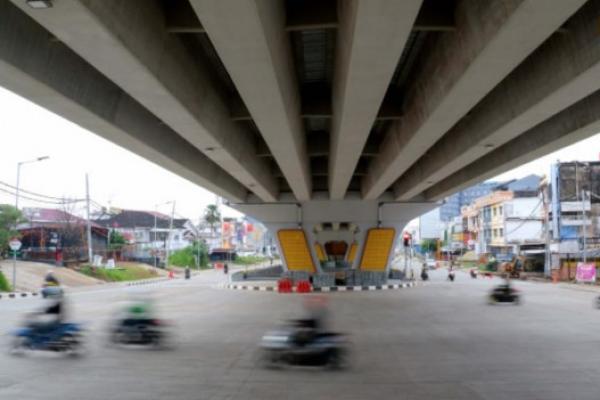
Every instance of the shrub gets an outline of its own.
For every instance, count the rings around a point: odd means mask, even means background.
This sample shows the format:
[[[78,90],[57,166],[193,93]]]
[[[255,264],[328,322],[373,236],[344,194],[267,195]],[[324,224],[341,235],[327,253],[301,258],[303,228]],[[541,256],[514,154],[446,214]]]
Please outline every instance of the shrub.
[[[196,243],[183,249],[178,250],[172,253],[169,257],[169,264],[174,265],[180,267],[184,267],[188,266],[192,268],[196,266],[196,258],[198,255],[198,244]],[[200,258],[200,268],[208,268],[208,251],[206,246],[203,242],[199,244],[200,248],[199,250]]]
[[[0,292],[5,291],[3,292],[7,292],[11,291],[11,287],[8,281],[2,272],[1,270],[0,272]]]
[[[251,265],[256,264],[262,262],[266,260],[266,257],[251,255],[249,256],[238,256],[235,261],[236,264],[245,265]]]

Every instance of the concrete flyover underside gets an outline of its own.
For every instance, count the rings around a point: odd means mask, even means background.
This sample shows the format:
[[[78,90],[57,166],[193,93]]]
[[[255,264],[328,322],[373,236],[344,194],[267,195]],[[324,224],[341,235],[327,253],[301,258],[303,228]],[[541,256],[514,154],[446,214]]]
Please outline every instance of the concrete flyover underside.
[[[172,351],[150,351],[106,347],[106,330],[120,300],[128,298],[121,288],[104,288],[68,295],[73,320],[87,321],[88,355],[79,359],[34,354],[15,359],[0,351],[0,398],[30,400],[46,398],[101,400],[115,398],[126,400],[157,399],[181,400],[226,398],[236,400],[283,398],[292,399],[378,399],[382,398],[472,400],[544,399],[549,400],[596,400],[599,388],[600,358],[593,349],[597,341],[597,312],[591,305],[596,293],[549,284],[515,283],[525,296],[522,306],[487,306],[485,295],[499,281],[473,280],[461,272],[454,283],[445,282],[445,272],[433,273],[431,283],[409,290],[351,293],[327,293],[332,329],[349,334],[353,346],[352,364],[348,370],[338,372],[304,368],[271,370],[260,367],[257,346],[260,337],[283,320],[301,315],[302,296],[212,289],[211,285],[219,281],[210,271],[187,282],[164,283],[153,287],[159,315],[175,323],[178,346]],[[41,300],[21,299],[0,304],[0,332],[6,332],[21,323],[23,313],[37,308]]]
[[[319,266],[319,242],[343,241],[361,246],[371,228],[394,228],[395,238],[405,222],[457,190],[598,132],[595,108],[600,79],[600,49],[596,34],[600,8],[599,0],[321,0],[253,0],[240,3],[232,0],[85,0],[30,2],[23,0],[0,0],[0,84],[48,109],[212,191],[276,229],[300,228],[311,246],[309,259]],[[271,216],[255,207],[259,202],[265,210],[276,210],[276,205],[299,204],[306,219],[315,204],[322,210],[312,219],[274,221]],[[376,215],[379,204],[399,201],[394,213]],[[353,226],[352,235],[340,232],[344,229],[319,230],[324,223],[328,227]],[[356,247],[357,257],[345,260],[357,268],[364,249]],[[315,231],[328,239],[315,239]]]

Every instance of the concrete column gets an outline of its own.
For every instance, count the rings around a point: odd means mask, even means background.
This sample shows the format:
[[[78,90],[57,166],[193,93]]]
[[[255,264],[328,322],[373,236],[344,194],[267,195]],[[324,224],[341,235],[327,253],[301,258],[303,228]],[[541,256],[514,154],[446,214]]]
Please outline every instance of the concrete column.
[[[276,201],[278,194],[277,183],[267,163],[255,155],[251,136],[230,118],[228,108],[202,60],[192,57],[177,36],[168,32],[165,26],[164,16],[158,2],[149,1],[89,0],[55,1],[52,8],[44,9],[32,9],[25,1],[15,0],[12,2],[21,9],[154,114],[162,121],[265,201]]]
[[[526,132],[517,138],[503,145],[489,153],[484,157],[453,174],[424,192],[424,197],[431,201],[439,200],[462,189],[512,169],[516,167],[564,147],[592,136],[600,132],[600,90],[575,104]]]
[[[311,179],[306,148],[304,127],[300,114],[300,100],[293,62],[289,36],[285,29],[285,2],[277,0],[240,1],[234,0],[192,0],[191,3],[216,50],[230,75],[252,117],[297,199],[301,201],[309,200],[311,196]]]
[[[0,85],[128,150],[157,164],[186,179],[233,201],[245,201],[247,190],[220,167],[187,142],[126,93],[62,43],[50,39],[47,31],[17,8],[8,2],[0,2]],[[78,149],[82,151],[93,151],[93,149]]]
[[[520,65],[470,112],[469,117],[462,120],[454,127],[394,184],[396,199],[401,200],[410,199],[434,184],[488,153],[600,88],[600,42],[598,38],[598,19],[600,15],[600,3],[593,1],[586,4],[565,25],[566,32],[552,36]]]
[[[428,50],[429,56],[415,80],[415,84],[406,95],[406,114],[390,128],[380,148],[380,154],[371,164],[363,182],[362,195],[368,199],[375,199],[383,192],[453,126],[537,47],[562,25],[586,0],[517,0],[495,1],[463,0],[458,2],[456,13],[457,28],[454,33],[444,35]]]
[[[422,0],[399,1],[393,0],[348,0],[339,3],[339,13],[340,24],[337,37],[335,75],[333,85],[333,113],[329,167],[329,190],[332,199],[343,199],[390,82],[414,23]]]

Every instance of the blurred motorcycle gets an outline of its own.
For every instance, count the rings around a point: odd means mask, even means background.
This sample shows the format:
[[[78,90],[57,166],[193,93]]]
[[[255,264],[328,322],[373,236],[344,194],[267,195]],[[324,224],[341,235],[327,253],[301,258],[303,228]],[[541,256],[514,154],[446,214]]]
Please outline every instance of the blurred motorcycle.
[[[322,367],[332,369],[342,369],[347,367],[348,343],[345,335],[336,332],[322,331],[310,328],[311,320],[293,320],[286,326],[266,333],[261,340],[260,345],[263,360],[266,366],[271,368],[286,365]]]
[[[450,270],[448,274],[448,278],[452,283],[455,279],[455,272],[451,270],[451,272]]]
[[[521,303],[521,299],[518,290],[514,288],[508,284],[502,284],[502,285],[495,287],[492,291],[489,296],[489,304],[506,303],[511,303],[517,305]]]
[[[471,278],[475,279],[477,278],[477,274],[476,270],[472,269],[471,268],[470,273]]]
[[[37,350],[59,352],[68,354],[74,356],[81,355],[83,350],[83,332],[82,325],[77,323],[37,324],[34,323],[16,330],[11,334],[13,338],[10,349],[11,354],[16,355],[20,355],[26,350]]]
[[[147,319],[125,318],[117,321],[111,329],[110,336],[111,342],[115,344],[130,345],[137,345],[152,346],[156,348],[165,348],[169,347],[168,339],[169,335],[168,329],[168,325],[165,321],[157,319]]]

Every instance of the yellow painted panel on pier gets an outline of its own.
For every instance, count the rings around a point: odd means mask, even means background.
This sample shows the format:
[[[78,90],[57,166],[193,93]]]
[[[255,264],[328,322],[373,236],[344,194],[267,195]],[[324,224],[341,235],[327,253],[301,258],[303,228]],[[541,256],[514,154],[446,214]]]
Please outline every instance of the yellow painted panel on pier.
[[[322,262],[327,260],[324,250],[322,246],[319,242],[315,242],[314,245],[317,256],[320,262],[321,261]]]
[[[309,249],[306,237],[304,231],[301,229],[284,229],[278,231],[278,237],[288,270],[293,271],[302,271],[315,272],[315,267]]]
[[[355,242],[353,242],[350,247],[347,257],[347,261],[351,263],[355,260],[358,247],[357,243]]]
[[[373,228],[368,231],[366,241],[361,260],[360,267],[361,270],[370,271],[385,271],[387,266],[390,252],[392,248],[395,236],[395,229],[391,228]]]

